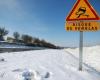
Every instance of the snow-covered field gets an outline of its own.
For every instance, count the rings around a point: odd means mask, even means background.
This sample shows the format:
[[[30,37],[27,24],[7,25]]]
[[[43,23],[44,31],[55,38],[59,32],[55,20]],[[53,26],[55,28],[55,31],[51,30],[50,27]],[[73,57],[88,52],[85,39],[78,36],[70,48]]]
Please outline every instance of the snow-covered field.
[[[83,71],[78,71],[78,48],[74,49],[72,49],[56,50],[51,49],[41,50],[28,51],[20,52],[4,53],[0,54],[0,59],[3,59],[4,57],[4,61],[0,60],[0,80],[24,80],[23,73],[28,71],[33,72],[34,76],[33,74],[32,80],[100,80],[100,46],[95,46],[93,47],[85,47],[84,50],[84,56]]]

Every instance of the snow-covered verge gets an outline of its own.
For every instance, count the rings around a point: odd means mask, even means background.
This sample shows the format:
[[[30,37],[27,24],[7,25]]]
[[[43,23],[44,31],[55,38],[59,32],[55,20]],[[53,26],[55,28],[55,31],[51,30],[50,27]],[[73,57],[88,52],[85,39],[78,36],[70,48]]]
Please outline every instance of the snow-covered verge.
[[[78,49],[73,49],[57,50],[49,49],[45,50],[41,50],[29,51],[18,52],[6,53],[0,54],[0,58],[1,58],[5,59],[2,61],[1,59],[0,64],[0,80],[24,80],[23,77],[23,73],[26,71],[30,71],[34,73],[34,78],[31,79],[34,80],[100,80],[100,46],[96,46],[94,47],[90,47],[84,48],[84,56],[83,71],[78,71]]]
[[[90,66],[100,72],[100,46],[94,46],[90,47],[84,47],[83,50],[83,62],[89,66]],[[79,48],[75,48],[77,49],[66,49],[67,54],[68,52],[73,55],[78,59],[79,55]]]

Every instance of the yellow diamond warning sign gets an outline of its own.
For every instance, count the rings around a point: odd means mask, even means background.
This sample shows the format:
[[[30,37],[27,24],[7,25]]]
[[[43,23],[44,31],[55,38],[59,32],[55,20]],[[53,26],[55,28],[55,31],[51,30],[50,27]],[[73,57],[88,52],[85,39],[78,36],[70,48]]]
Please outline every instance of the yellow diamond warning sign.
[[[99,20],[100,18],[97,14],[95,10],[93,8],[88,1],[89,0],[77,0],[77,1],[72,10],[66,19],[66,21],[70,21],[81,20]]]
[[[67,31],[95,31],[100,30],[100,22],[94,21],[89,22],[91,21],[69,21],[67,22],[66,23],[67,27],[66,28]]]

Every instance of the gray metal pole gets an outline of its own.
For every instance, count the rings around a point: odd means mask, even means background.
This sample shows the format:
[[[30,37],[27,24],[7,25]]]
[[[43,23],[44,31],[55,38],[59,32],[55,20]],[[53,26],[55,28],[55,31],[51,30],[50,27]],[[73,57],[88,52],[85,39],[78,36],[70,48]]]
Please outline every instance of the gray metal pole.
[[[79,50],[79,71],[82,71],[82,67],[83,57],[83,31],[80,31],[80,37]]]

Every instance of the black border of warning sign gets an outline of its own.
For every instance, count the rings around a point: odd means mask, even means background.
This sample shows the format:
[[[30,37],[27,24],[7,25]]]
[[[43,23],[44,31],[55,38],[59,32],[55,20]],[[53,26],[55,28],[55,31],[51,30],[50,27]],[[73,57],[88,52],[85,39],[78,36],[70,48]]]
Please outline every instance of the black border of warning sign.
[[[70,13],[66,19],[66,21],[70,21],[81,20],[100,20],[100,18],[95,11],[88,1],[89,0],[84,0],[85,2],[88,6],[95,16],[95,18],[81,18],[77,19],[79,18],[75,19],[70,19],[70,17],[79,3],[81,0],[78,0],[75,5],[72,9],[71,13]]]

